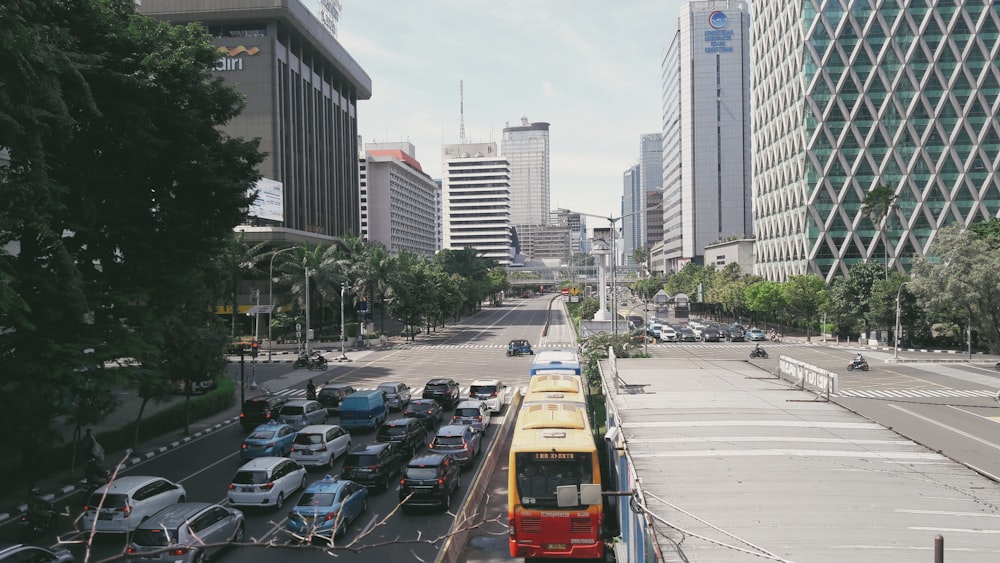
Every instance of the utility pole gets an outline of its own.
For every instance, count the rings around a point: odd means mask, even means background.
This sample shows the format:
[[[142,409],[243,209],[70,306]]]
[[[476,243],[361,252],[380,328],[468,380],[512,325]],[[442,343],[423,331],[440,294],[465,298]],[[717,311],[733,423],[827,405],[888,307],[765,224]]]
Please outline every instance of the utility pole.
[[[241,401],[241,406],[245,401],[245,390],[244,367],[244,350],[241,345],[240,350],[240,379]]]

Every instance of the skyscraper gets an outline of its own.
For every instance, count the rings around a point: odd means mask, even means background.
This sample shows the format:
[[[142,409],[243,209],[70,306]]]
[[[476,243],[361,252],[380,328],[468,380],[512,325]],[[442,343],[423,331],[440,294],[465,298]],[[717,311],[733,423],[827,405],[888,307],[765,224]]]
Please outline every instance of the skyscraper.
[[[443,247],[450,249],[476,248],[482,257],[493,260],[502,265],[510,264],[512,256],[510,215],[511,211],[510,186],[510,166],[507,160],[497,155],[497,148],[495,142],[446,145],[442,146]]]
[[[749,36],[750,20],[746,3],[741,0],[700,0],[690,2],[681,8],[678,29],[663,59],[662,77],[664,88],[663,122],[664,254],[670,270],[677,270],[690,260],[702,264],[705,246],[727,235],[752,233],[749,86],[750,75]]]
[[[392,253],[406,251],[432,257],[438,249],[440,186],[426,174],[416,159],[414,146],[408,142],[395,143],[374,143],[365,145],[365,155],[360,159],[361,173],[361,205],[362,235],[368,240],[380,242]]]
[[[643,246],[644,234],[644,215],[642,211],[644,207],[644,195],[641,189],[640,164],[634,164],[623,173],[622,217],[621,226],[622,244],[617,248],[620,258],[617,263],[624,265],[633,266],[632,254],[635,249]]]
[[[954,223],[965,225],[1000,215],[1000,182],[996,174],[1000,140],[997,100],[1000,95],[1000,66],[995,55],[1000,37],[1000,16],[996,2],[979,0],[917,1],[898,3],[853,0],[832,4],[818,1],[754,0],[753,87],[755,161],[753,175],[757,241],[755,274],[778,281],[791,275],[813,273],[830,280],[858,261],[886,261],[893,270],[904,271],[913,256],[926,253],[940,227]],[[889,186],[896,198],[886,218],[874,221],[861,210],[868,192],[879,186]]]
[[[549,122],[528,123],[528,117],[522,117],[520,126],[506,126],[503,130],[500,154],[510,162],[511,176],[511,224],[516,225],[547,225],[549,220],[550,206],[550,164],[549,141]]]

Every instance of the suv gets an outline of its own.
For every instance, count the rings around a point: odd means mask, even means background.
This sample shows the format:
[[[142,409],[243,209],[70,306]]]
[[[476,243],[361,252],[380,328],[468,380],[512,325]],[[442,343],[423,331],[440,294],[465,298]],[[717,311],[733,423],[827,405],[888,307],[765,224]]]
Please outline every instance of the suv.
[[[325,407],[315,400],[301,399],[297,399],[286,402],[279,410],[278,415],[280,421],[291,426],[297,430],[300,430],[309,425],[319,425],[326,424],[328,420],[328,415]]]
[[[402,410],[411,399],[411,391],[409,386],[401,382],[392,382],[388,383],[383,383],[378,385],[377,390],[385,392],[389,408],[392,409]]]
[[[329,414],[339,413],[341,403],[343,398],[355,392],[355,390],[352,386],[344,384],[329,384],[322,387],[318,392],[316,400],[324,406]]]
[[[229,505],[281,509],[287,499],[306,485],[306,469],[298,463],[290,459],[278,457],[265,457],[251,460],[238,469],[229,486],[227,496]]]
[[[460,389],[458,383],[452,379],[446,378],[435,378],[427,382],[422,393],[422,398],[437,400],[441,407],[446,410],[453,409],[460,399]]]
[[[248,399],[243,403],[240,415],[240,422],[246,432],[262,424],[266,424],[277,417],[277,413],[281,406],[288,402],[288,398],[283,396],[268,395]]]
[[[404,461],[397,443],[391,442],[375,443],[359,447],[347,454],[344,460],[341,472],[341,477],[372,488],[387,490],[391,480],[401,473]]]
[[[451,495],[458,490],[461,484],[460,469],[453,456],[446,454],[433,453],[415,457],[407,463],[403,476],[400,482],[399,499],[404,510],[414,506],[442,506],[446,512],[451,504]]]
[[[399,418],[388,421],[380,426],[376,435],[376,442],[392,442],[397,443],[401,453],[406,458],[410,457],[423,448],[427,440],[427,429],[421,421],[415,418]]]
[[[125,552],[136,559],[160,560],[164,549],[170,547],[169,560],[180,563],[190,563],[208,560],[227,547],[229,543],[238,543],[243,540],[245,529],[244,515],[241,511],[215,504],[199,502],[177,504],[161,510],[143,523],[136,530]],[[158,552],[144,557],[142,553],[150,551]]]
[[[130,532],[150,516],[168,506],[185,501],[186,492],[184,487],[160,477],[150,476],[123,476],[95,490],[91,495],[84,509],[82,525],[85,530],[94,529],[98,532]]]
[[[337,425],[312,425],[304,428],[295,435],[289,457],[306,467],[327,468],[332,470],[335,461],[338,456],[347,453],[351,446],[351,437],[349,433]]]
[[[475,400],[467,400],[459,403],[455,409],[451,424],[456,425],[458,424],[469,425],[477,432],[485,432],[490,423],[491,416],[491,412],[485,401]]]
[[[472,383],[470,387],[469,394],[469,399],[478,399],[484,401],[492,413],[499,413],[503,410],[506,400],[506,388],[502,382],[498,379],[490,380],[477,380]]]
[[[452,455],[461,466],[471,466],[475,457],[479,454],[481,446],[481,434],[474,431],[470,425],[458,424],[452,424],[440,428],[428,449],[433,453],[444,453]]]

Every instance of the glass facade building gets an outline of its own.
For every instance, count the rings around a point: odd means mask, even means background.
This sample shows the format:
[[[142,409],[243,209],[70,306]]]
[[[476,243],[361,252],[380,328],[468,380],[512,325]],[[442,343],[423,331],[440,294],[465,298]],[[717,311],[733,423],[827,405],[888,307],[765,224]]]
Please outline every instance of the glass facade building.
[[[550,206],[550,168],[549,123],[542,122],[530,123],[526,117],[522,117],[520,126],[508,126],[504,128],[501,146],[501,155],[510,162],[511,174],[510,192],[512,205],[511,212],[511,224],[516,225],[547,225],[549,220]]]
[[[997,101],[1000,96],[1000,68],[997,63],[1000,9],[994,0],[801,0],[755,0],[752,47],[755,64],[752,81],[754,162],[753,167],[754,205],[757,241],[755,274],[778,281],[797,274],[814,273],[829,281],[858,261],[886,261],[891,269],[905,272],[914,256],[926,254],[941,226],[970,223],[1000,216],[1000,185],[996,174],[1000,142]],[[872,218],[862,211],[867,193],[879,186],[890,186],[895,196],[894,206],[884,218]]]

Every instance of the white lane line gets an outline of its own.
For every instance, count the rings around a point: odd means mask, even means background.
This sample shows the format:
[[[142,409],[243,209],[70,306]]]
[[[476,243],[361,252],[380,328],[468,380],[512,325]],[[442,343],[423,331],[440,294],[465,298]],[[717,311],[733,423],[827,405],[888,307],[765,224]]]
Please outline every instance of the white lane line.
[[[931,515],[954,516],[959,516],[995,518],[1000,518],[1000,514],[993,514],[969,512],[962,512],[914,509],[895,509],[894,511],[898,513]]]
[[[974,435],[917,413],[903,407],[891,404],[888,406],[924,421],[955,433],[1000,451],[1000,445],[978,437]]]

